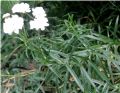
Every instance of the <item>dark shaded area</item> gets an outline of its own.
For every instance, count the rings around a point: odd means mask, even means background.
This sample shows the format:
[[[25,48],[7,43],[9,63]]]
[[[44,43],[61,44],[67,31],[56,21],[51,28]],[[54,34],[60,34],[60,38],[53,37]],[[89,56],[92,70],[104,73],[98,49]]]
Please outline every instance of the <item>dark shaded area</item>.
[[[73,14],[74,16],[74,20],[81,24],[91,23],[92,24],[95,31],[102,34],[110,37],[114,39],[120,38],[120,30],[119,32],[120,27],[120,23],[118,20],[117,25],[116,23],[117,17],[120,16],[120,2],[118,1],[87,1],[63,1],[59,2],[55,1],[54,2],[46,1],[47,2],[39,3],[38,2],[37,6],[42,6],[47,9],[46,10],[48,14],[49,17],[57,17],[61,19],[61,20],[64,19],[68,18],[67,14]],[[57,24],[55,20],[57,20],[58,19],[53,20],[49,19],[51,23],[55,25]],[[117,26],[117,31],[115,31],[115,26],[116,24]]]

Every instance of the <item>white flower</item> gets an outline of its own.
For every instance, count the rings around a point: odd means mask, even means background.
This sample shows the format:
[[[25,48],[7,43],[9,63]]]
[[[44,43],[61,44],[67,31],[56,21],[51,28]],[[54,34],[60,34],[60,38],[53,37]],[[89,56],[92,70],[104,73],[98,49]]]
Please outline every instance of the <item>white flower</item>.
[[[3,19],[4,18],[10,17],[10,13],[7,13],[3,15]]]
[[[45,26],[49,26],[48,22],[47,24],[48,20],[46,17],[46,14],[43,8],[41,7],[35,7],[37,8],[33,8],[32,11],[34,13],[32,13],[35,18],[35,19],[30,21],[29,24],[30,22],[30,29],[33,29],[40,30],[38,29],[45,30]]]
[[[35,19],[30,21],[30,29],[34,29],[39,30],[37,29],[45,30],[45,26],[49,26],[48,22],[47,24],[48,20],[46,17],[40,17],[42,18]]]
[[[37,8],[32,8],[32,10],[33,14],[32,12],[33,16],[35,16],[35,18],[45,17],[46,15],[46,14],[43,8],[41,7],[35,7]]]
[[[3,28],[4,32],[10,34],[10,36],[13,32],[18,34],[20,29],[22,29],[23,25],[24,25],[24,21],[22,17],[20,17],[17,15],[12,15],[12,17],[5,18],[5,22],[3,24]]]
[[[12,12],[14,13],[18,12],[19,13],[23,13],[30,12],[31,11],[29,5],[30,4],[25,3],[21,3],[19,4],[15,4],[12,8]]]

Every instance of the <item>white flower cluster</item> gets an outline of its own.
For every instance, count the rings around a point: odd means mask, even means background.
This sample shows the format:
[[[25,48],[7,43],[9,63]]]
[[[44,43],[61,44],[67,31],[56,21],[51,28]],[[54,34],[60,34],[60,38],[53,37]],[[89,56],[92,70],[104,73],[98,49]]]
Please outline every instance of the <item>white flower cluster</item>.
[[[14,13],[18,13],[16,12],[20,13],[24,13],[32,11],[30,10],[30,6],[26,3],[19,3],[21,4],[15,4],[12,8],[12,12]]]
[[[19,29],[22,29],[24,22],[23,18],[18,16],[19,15],[12,15],[12,17],[5,18],[5,23],[3,25],[4,32],[7,33],[11,35],[12,33],[13,32],[18,34],[19,33]]]
[[[13,32],[18,34],[20,29],[22,29],[24,25],[24,19],[21,17],[20,17],[16,14],[13,13],[27,13],[31,12],[31,10],[29,4],[25,3],[19,3],[21,4],[16,4],[12,7],[12,11],[13,15],[12,15],[9,13],[4,14],[3,16],[4,20],[3,27],[4,32],[10,34],[10,36]],[[49,26],[47,16],[46,18],[46,14],[43,8],[41,7],[35,7],[37,8],[32,8],[32,14],[34,17],[34,19],[29,21],[30,29],[33,29],[40,30],[38,29],[45,30],[45,27],[48,26]]]
[[[34,29],[34,27],[37,31],[40,27],[42,29],[40,30],[45,30],[45,26],[49,26],[48,22],[47,24],[48,20],[46,17],[46,14],[43,8],[41,7],[37,7],[32,9],[33,13],[32,13],[35,18],[35,19],[30,21],[30,29]]]

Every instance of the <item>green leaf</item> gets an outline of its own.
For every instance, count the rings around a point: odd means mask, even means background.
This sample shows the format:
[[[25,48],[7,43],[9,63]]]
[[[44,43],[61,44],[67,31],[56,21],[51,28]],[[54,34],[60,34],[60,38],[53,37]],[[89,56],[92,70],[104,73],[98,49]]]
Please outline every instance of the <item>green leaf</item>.
[[[84,89],[79,78],[78,78],[76,74],[70,66],[66,64],[66,66],[68,70],[73,77],[78,86],[80,87],[81,91],[85,92],[84,91]]]
[[[97,92],[98,90],[95,85],[93,81],[89,75],[83,67],[82,65],[81,70],[84,74],[84,75],[88,80],[91,84],[96,90]]]
[[[104,80],[108,82],[110,80],[101,72],[100,72],[97,66],[91,62],[89,62],[91,66],[94,70],[99,76],[102,80]]]

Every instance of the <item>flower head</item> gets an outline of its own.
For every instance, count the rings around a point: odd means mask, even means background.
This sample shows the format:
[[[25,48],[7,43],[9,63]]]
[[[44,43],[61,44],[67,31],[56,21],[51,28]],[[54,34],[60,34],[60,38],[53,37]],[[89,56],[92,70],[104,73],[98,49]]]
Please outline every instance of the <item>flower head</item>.
[[[49,26],[48,22],[47,24],[48,20],[48,19],[44,17],[43,18],[35,19],[30,21],[30,29],[34,29],[39,30],[37,29],[45,30],[45,26]]]
[[[12,12],[15,13],[23,13],[30,12],[31,11],[29,5],[30,4],[25,3],[21,3],[19,4],[15,4],[12,8]]]
[[[35,7],[37,8],[33,8],[32,11],[34,13],[32,13],[35,18],[35,19],[30,21],[30,29],[34,29],[39,30],[37,29],[45,30],[45,26],[49,26],[47,16],[46,18],[46,14],[43,8],[41,7]]]
[[[32,8],[32,10],[33,14],[32,12],[33,16],[35,16],[35,18],[45,17],[46,15],[46,14],[43,8],[41,7],[35,7],[37,8]]]
[[[14,32],[18,34],[19,33],[19,29],[23,29],[22,28],[24,24],[24,21],[22,17],[20,17],[17,15],[12,15],[12,17],[5,18],[5,22],[3,24],[3,28],[4,32],[10,34],[10,35]]]

